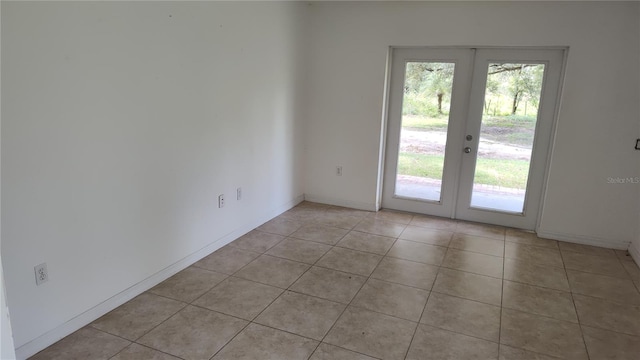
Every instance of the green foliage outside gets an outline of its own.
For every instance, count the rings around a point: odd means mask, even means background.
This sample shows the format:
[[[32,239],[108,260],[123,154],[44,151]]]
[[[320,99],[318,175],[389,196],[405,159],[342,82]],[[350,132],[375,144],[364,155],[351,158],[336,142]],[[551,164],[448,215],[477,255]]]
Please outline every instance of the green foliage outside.
[[[518,147],[528,148],[532,146],[545,65],[539,64],[508,64],[494,63],[489,64],[482,117],[481,140]],[[402,125],[403,129],[436,132],[446,136],[448,124],[454,72],[454,63],[416,62],[407,62],[405,72]],[[506,156],[496,156],[501,158],[477,158],[475,183],[510,188],[525,189],[529,166],[528,161]],[[442,154],[427,149],[414,152],[403,152],[399,154],[398,174],[437,179],[441,179],[444,158]]]
[[[475,183],[480,184],[498,186],[509,188],[525,189],[527,176],[529,165],[528,161],[522,160],[492,159],[478,158],[476,166]],[[436,179],[441,179],[444,159],[442,155],[417,154],[413,153],[400,153],[398,161],[398,174]]]
[[[536,118],[532,116],[509,115],[500,117],[485,116],[483,119],[482,136],[483,140],[487,140],[514,145],[523,146],[531,146],[535,130]],[[446,132],[448,124],[448,118],[444,117],[428,117],[412,115],[405,115],[402,119],[402,127],[408,129],[426,131],[439,131]]]
[[[453,80],[454,68],[455,63],[447,63],[408,62],[406,66],[403,106],[403,114],[408,115],[419,115],[433,117],[448,115],[450,104],[450,99]]]
[[[489,67],[485,91],[484,114],[495,116],[536,116],[538,109],[538,103],[543,81],[544,65],[540,64],[490,64]],[[448,117],[454,73],[454,63],[410,62],[406,64],[403,104],[403,115],[417,115],[429,117]]]

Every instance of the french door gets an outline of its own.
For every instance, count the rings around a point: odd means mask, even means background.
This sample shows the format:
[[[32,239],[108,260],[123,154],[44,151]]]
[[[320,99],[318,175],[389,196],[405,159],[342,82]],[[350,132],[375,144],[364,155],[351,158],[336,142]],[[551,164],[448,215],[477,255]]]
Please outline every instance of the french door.
[[[394,48],[392,56],[387,123],[387,134],[382,205],[387,208],[528,229],[535,228],[542,195],[561,80],[564,49],[489,48],[475,49],[451,48]]]

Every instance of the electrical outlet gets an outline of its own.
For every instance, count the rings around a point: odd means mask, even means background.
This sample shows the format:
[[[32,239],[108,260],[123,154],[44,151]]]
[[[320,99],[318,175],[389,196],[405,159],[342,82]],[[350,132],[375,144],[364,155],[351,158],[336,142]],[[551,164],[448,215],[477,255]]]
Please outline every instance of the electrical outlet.
[[[237,189],[237,200],[241,200],[242,198],[242,189],[243,188],[239,187]]]
[[[342,176],[342,166],[336,166],[336,175],[338,176]]]
[[[218,202],[219,208],[223,208],[225,203],[224,194],[220,194],[218,198]]]
[[[35,266],[34,269],[36,281],[36,285],[39,285],[43,283],[48,281],[48,272],[46,263],[42,263],[42,264]]]

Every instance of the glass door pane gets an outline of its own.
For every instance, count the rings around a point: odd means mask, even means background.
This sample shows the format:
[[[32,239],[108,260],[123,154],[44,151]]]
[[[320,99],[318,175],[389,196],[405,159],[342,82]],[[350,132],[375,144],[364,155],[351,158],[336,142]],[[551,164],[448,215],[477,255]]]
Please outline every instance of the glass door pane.
[[[407,62],[405,67],[399,151],[395,183],[395,196],[400,197],[440,202],[442,197],[442,184],[445,150],[447,137],[455,64],[446,62]]]
[[[536,127],[539,113],[538,109],[540,102],[545,65],[526,63],[489,63],[488,69],[480,131],[471,200],[472,207],[515,213],[523,213]]]

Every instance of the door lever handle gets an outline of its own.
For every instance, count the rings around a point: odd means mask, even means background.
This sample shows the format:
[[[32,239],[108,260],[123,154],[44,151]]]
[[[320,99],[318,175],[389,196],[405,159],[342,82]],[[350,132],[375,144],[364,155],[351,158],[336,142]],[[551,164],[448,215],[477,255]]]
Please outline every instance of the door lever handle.
[[[465,153],[469,153],[471,152],[471,148],[469,147],[465,147],[464,150]]]

